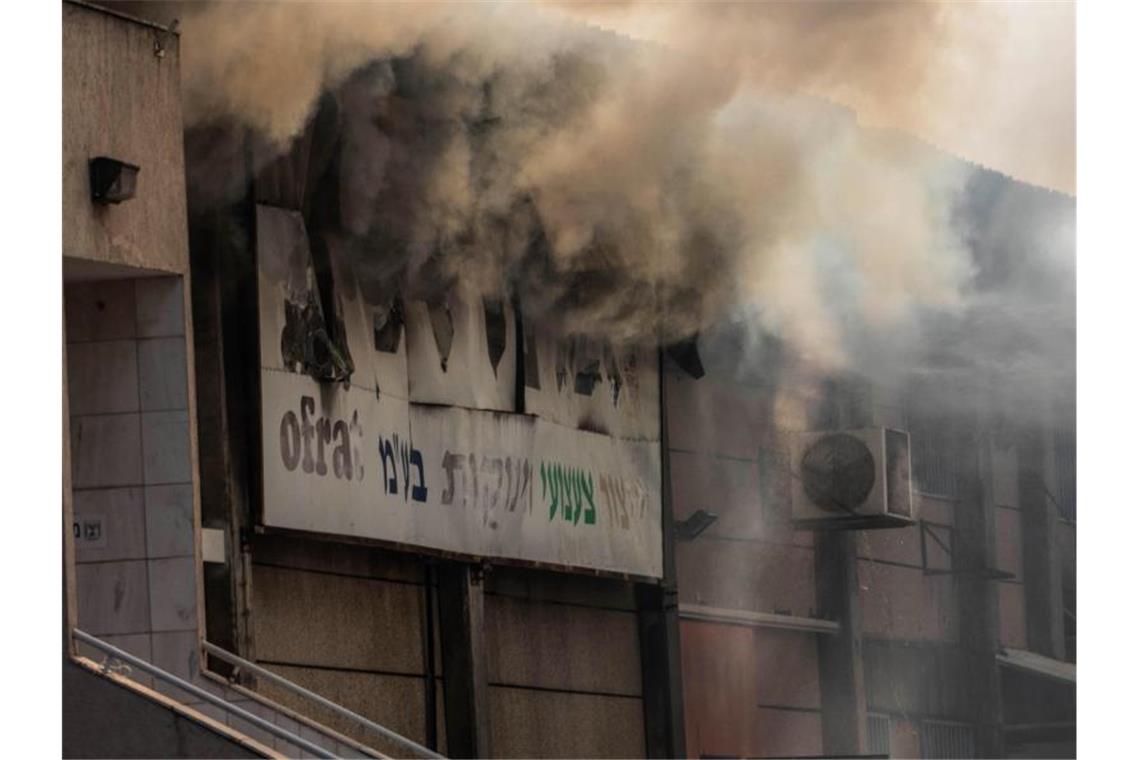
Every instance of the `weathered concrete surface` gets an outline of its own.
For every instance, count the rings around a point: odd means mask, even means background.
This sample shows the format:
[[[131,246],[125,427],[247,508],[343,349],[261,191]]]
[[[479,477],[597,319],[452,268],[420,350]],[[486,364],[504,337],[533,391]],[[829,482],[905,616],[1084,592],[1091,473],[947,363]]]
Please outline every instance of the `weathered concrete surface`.
[[[66,660],[63,666],[63,757],[68,758],[254,758],[263,756],[202,724],[190,719],[166,706]]]
[[[509,687],[492,686],[488,689],[493,757],[615,757],[622,758],[643,757],[645,753],[642,705],[640,698],[618,697],[560,691],[541,691]]]
[[[183,137],[179,81],[179,41],[177,35],[79,4],[64,2],[63,7],[63,158],[62,191],[64,256],[180,273],[187,271],[188,259]],[[98,205],[91,200],[88,160],[97,156],[106,156],[140,166],[136,197],[117,205]]]

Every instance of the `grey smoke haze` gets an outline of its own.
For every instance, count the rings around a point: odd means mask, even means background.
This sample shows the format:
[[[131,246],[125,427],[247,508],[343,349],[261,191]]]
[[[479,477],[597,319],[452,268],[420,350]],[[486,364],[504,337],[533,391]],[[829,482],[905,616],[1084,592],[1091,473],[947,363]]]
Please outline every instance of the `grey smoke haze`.
[[[339,146],[349,245],[361,258],[391,256],[408,263],[413,280],[429,262],[432,279],[464,276],[492,291],[513,283],[532,317],[620,340],[679,337],[709,325],[732,305],[762,302],[765,323],[826,364],[846,361],[839,330],[826,306],[835,289],[871,324],[890,324],[919,304],[953,306],[970,267],[948,218],[960,178],[950,162],[867,138],[847,111],[782,89],[764,90],[707,56],[629,41],[528,6],[341,4],[211,5],[184,18],[186,114],[191,123],[235,119],[285,150],[306,125],[322,93],[335,92],[344,138]],[[852,275],[846,281],[823,282],[837,262]],[[900,22],[911,26],[913,11],[901,11]]]
[[[490,292],[517,291],[526,312],[544,323],[615,340],[674,339],[745,314],[756,334],[777,335],[817,365],[881,375],[913,370],[947,373],[972,362],[1012,363],[1037,380],[1062,367],[1050,325],[1072,321],[1013,277],[999,289],[979,278],[978,235],[1000,236],[1008,216],[994,212],[984,226],[964,189],[975,169],[899,134],[861,128],[853,112],[797,91],[827,89],[839,93],[873,82],[860,96],[880,110],[937,119],[948,103],[946,38],[959,39],[964,17],[953,3],[772,3],[723,6],[732,24],[689,5],[670,12],[663,44],[643,43],[567,19],[563,4],[248,3],[195,5],[163,12],[182,16],[185,113],[191,125],[248,127],[271,147],[262,156],[287,152],[323,103],[340,127],[330,160],[340,175],[340,243],[365,279],[404,278],[413,295],[430,295],[460,276]],[[992,40],[981,34],[972,46],[952,48],[984,55]],[[609,10],[590,4],[585,15],[592,21]],[[932,359],[928,350],[932,336],[942,345]],[[1042,245],[1066,247],[1063,235]],[[207,156],[209,140],[195,143]],[[1064,277],[1048,285],[1064,290]]]

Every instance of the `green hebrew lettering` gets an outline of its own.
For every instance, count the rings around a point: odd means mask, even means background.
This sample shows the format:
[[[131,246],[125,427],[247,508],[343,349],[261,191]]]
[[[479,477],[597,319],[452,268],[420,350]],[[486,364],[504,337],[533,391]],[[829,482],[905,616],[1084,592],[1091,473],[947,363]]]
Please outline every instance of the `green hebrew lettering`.
[[[594,501],[594,484],[592,475],[588,475],[582,479],[582,489],[588,505],[585,515],[585,525],[592,525],[596,523],[596,511]]]
[[[574,525],[578,525],[581,517],[582,507],[582,486],[581,488],[582,472],[579,470],[573,470],[570,478],[574,500],[574,506],[573,521]]]
[[[572,473],[571,468],[562,468],[560,465],[559,469],[563,503],[563,516],[565,521],[572,521],[573,512],[571,499],[572,485],[571,477]]]

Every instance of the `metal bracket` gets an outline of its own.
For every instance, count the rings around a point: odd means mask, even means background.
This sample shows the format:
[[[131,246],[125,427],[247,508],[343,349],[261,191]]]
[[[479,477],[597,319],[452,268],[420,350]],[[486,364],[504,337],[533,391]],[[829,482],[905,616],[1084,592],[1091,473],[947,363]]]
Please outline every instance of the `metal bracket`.
[[[920,519],[918,523],[920,530],[920,544],[923,575],[932,576],[954,575],[961,576],[973,576],[991,580],[1009,580],[1015,578],[1015,574],[995,568],[987,567],[958,567],[954,561],[953,540],[953,532],[949,546],[940,538],[927,521]],[[951,561],[951,569],[930,568],[928,559],[927,536],[949,556]]]

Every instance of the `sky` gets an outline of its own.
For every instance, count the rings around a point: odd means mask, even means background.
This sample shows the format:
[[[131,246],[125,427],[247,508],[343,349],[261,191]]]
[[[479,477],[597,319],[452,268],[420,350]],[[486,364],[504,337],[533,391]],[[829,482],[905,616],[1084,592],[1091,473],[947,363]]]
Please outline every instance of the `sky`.
[[[564,13],[630,37],[703,52],[708,59],[738,66],[742,75],[768,85],[775,81],[829,98],[854,108],[862,124],[899,128],[962,157],[1030,183],[1075,195],[1075,46],[1075,3],[1026,0],[989,2],[876,3],[868,2],[749,3],[715,2],[701,4],[637,2],[604,3],[552,2],[552,6]]]

